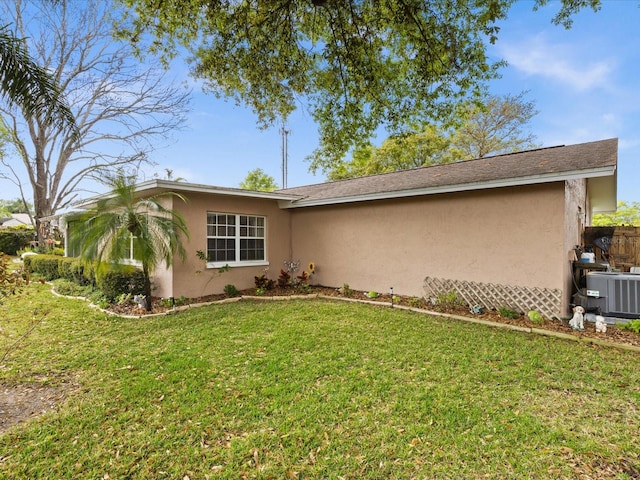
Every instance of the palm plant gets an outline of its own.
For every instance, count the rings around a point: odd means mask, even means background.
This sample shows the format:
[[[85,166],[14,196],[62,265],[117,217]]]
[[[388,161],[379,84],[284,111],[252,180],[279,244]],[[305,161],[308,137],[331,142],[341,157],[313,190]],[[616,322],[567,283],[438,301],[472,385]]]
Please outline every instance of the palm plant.
[[[76,127],[74,116],[64,100],[55,79],[50,75],[48,71],[35,63],[25,48],[23,41],[13,35],[6,26],[0,26],[0,98],[5,100],[11,105],[17,105],[22,109],[26,118],[43,116],[46,122],[50,122],[63,128],[68,127],[75,131]]]
[[[169,268],[177,252],[183,261],[186,255],[182,242],[182,236],[189,237],[188,229],[182,215],[176,210],[164,207],[161,201],[168,197],[176,197],[186,202],[184,197],[174,192],[166,192],[146,198],[137,198],[135,185],[131,178],[119,174],[106,180],[112,190],[107,197],[99,200],[95,207],[84,213],[78,220],[71,241],[74,248],[86,262],[96,262],[98,266],[118,263],[128,257],[132,244],[135,258],[140,262],[144,276],[145,308],[151,311],[151,274],[162,261]]]

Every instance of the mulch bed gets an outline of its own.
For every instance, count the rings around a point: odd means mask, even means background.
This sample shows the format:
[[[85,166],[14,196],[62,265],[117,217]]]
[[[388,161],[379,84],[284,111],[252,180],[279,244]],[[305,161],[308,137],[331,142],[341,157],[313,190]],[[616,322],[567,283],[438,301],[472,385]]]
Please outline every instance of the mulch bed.
[[[439,313],[483,320],[527,328],[533,328],[566,334],[585,339],[592,339],[640,347],[640,334],[614,326],[608,325],[606,333],[596,333],[594,324],[585,321],[585,330],[580,332],[572,329],[568,326],[568,321],[552,320],[545,319],[543,324],[535,324],[526,316],[522,315],[515,319],[504,318],[497,310],[484,311],[480,314],[472,314],[466,306],[448,306],[432,305],[422,298],[394,295],[394,305]],[[320,286],[312,286],[308,295],[313,296],[322,296],[356,300],[378,303],[391,307],[392,298],[390,294],[378,294],[374,299],[367,296],[366,292],[358,291],[350,291],[348,296],[341,293],[339,289]],[[147,313],[132,303],[123,305],[112,305],[108,311],[121,315],[143,316]],[[283,288],[276,287],[261,296],[265,298],[271,297],[305,295],[292,287]],[[183,305],[190,305],[214,302],[230,298],[224,294],[218,294],[184,300]],[[174,309],[166,300],[153,297],[151,314],[169,313]],[[238,296],[247,297],[257,297],[255,289],[247,289],[239,292]]]

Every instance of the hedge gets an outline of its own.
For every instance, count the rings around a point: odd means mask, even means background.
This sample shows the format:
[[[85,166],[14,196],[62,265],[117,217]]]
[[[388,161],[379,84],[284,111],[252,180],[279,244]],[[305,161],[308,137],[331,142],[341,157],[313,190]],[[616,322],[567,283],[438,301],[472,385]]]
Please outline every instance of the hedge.
[[[25,268],[30,272],[39,274],[44,280],[49,281],[60,278],[59,265],[60,260],[64,258],[54,255],[37,254],[35,255],[27,255],[24,259]]]
[[[16,229],[7,228],[9,229],[2,228],[0,231],[0,252],[3,252],[9,255],[17,255],[17,252],[34,240],[34,230]]]
[[[96,282],[97,286],[108,300],[113,301],[120,295],[129,293],[133,295],[139,295],[144,294],[145,279],[142,270],[130,265],[118,265],[111,268],[105,272],[100,271],[96,275]]]
[[[129,293],[133,295],[144,294],[144,275],[142,271],[134,266],[128,265],[110,265],[105,268],[101,268],[96,271],[92,266],[88,266],[77,258],[69,257],[62,257],[54,255],[37,254],[25,256],[24,261],[25,267],[29,272],[38,274],[46,281],[63,278],[73,281],[81,285],[89,284],[94,282],[108,300],[113,301],[120,295]]]

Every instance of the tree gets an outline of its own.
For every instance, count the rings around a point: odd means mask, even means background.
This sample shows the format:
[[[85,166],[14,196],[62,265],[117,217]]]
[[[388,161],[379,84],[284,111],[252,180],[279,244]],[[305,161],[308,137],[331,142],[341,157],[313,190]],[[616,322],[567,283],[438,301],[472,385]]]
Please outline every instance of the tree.
[[[9,17],[25,51],[31,54],[54,78],[64,93],[75,116],[78,134],[73,135],[39,115],[30,116],[21,108],[0,105],[1,121],[15,149],[15,157],[1,159],[0,178],[13,182],[19,189],[25,202],[32,189],[35,221],[40,238],[44,235],[44,219],[72,202],[88,180],[99,178],[107,172],[126,165],[137,166],[148,161],[149,152],[183,122],[188,102],[188,93],[166,85],[164,74],[160,69],[142,67],[131,61],[131,49],[128,43],[113,42],[110,15],[117,13],[110,1],[91,0],[71,3],[62,0],[55,5],[30,2],[3,0],[0,7],[4,19]]]
[[[270,192],[278,189],[278,185],[273,177],[272,177],[259,168],[256,168],[248,173],[244,180],[239,184],[240,188],[248,190]]]
[[[523,92],[518,95],[490,96],[483,105],[468,105],[462,115],[463,122],[460,128],[456,129],[451,139],[451,147],[457,151],[457,155],[462,159],[469,159],[480,158],[490,155],[495,155],[520,151],[539,147],[535,140],[535,135],[525,130],[531,120],[537,113],[534,101],[525,101],[524,97],[527,92]]]
[[[537,114],[534,102],[524,100],[525,91],[517,96],[490,96],[483,105],[469,104],[461,108],[457,122],[459,127],[445,130],[432,125],[427,125],[418,133],[388,138],[377,148],[370,145],[355,149],[351,160],[322,164],[312,164],[312,168],[323,168],[331,180],[355,177],[420,167],[513,152],[537,147],[534,135],[526,131],[526,127],[532,117]]]
[[[388,138],[377,148],[370,144],[354,149],[352,159],[335,163],[327,173],[329,179],[336,180],[383,173],[454,161],[456,159],[449,153],[450,141],[445,134],[441,132],[434,126],[426,126],[422,132],[403,136],[397,136]]]
[[[29,213],[32,211],[33,205],[27,201],[26,205],[21,198],[17,198],[13,200],[4,200],[0,199],[0,209],[5,210],[10,213]]]
[[[375,132],[383,128],[391,135],[402,135],[412,131],[412,126],[437,122],[447,123],[456,106],[472,97],[480,98],[488,81],[496,77],[502,62],[492,62],[486,54],[486,42],[495,42],[499,32],[498,22],[506,18],[512,0],[461,1],[425,0],[265,0],[159,2],[155,0],[119,0],[130,9],[118,28],[121,36],[131,40],[141,52],[162,53],[166,61],[186,47],[190,55],[194,77],[204,80],[207,89],[216,94],[247,105],[255,111],[260,127],[282,122],[300,105],[308,108],[319,129],[321,145],[311,154],[312,164],[324,164],[327,171],[341,161],[350,149],[365,145]],[[600,0],[562,0],[560,11],[554,21],[570,27],[569,17],[583,7],[600,8]],[[546,4],[548,0],[534,0],[533,9]]]
[[[592,226],[619,226],[623,225],[632,226],[640,226],[640,202],[634,202],[618,201],[616,212],[609,214],[594,214],[592,220]]]
[[[404,134],[409,126],[435,119],[446,119],[460,101],[470,96],[479,96],[486,81],[496,77],[500,62],[493,63],[486,54],[485,41],[495,41],[498,30],[497,21],[505,18],[511,0],[489,0],[481,2],[382,0],[315,1],[307,0],[270,0],[159,2],[152,0],[119,0],[131,9],[119,26],[120,35],[132,41],[140,50],[163,54],[168,60],[184,46],[190,52],[194,76],[203,80],[208,91],[248,105],[256,113],[259,125],[266,126],[284,121],[296,107],[303,104],[320,127],[320,147],[313,155],[328,162],[338,162],[351,147],[364,144],[380,126],[395,134]]]
[[[176,193],[170,192],[164,193],[147,198],[137,198],[135,185],[131,178],[119,174],[107,180],[112,192],[106,198],[100,199],[94,207],[75,219],[75,230],[72,229],[71,241],[73,250],[80,252],[80,256],[87,262],[95,262],[99,265],[105,263],[116,263],[127,257],[132,244],[135,257],[140,262],[145,280],[145,299],[147,312],[151,310],[151,274],[162,261],[169,268],[177,252],[183,261],[186,255],[182,242],[182,236],[189,238],[187,225],[181,214],[174,209],[166,208],[162,203],[165,199],[173,197],[186,202],[185,198]]]

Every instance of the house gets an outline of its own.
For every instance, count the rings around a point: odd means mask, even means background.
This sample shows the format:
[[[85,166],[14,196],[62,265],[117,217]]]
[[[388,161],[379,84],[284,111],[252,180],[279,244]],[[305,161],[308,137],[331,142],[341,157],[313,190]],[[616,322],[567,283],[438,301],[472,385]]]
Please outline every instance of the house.
[[[18,226],[33,227],[33,224],[29,215],[29,214],[18,213],[16,214],[12,214],[7,217],[0,217],[0,226],[5,227],[13,227]]]
[[[572,286],[572,254],[594,212],[611,211],[616,209],[617,138],[575,145],[553,147],[334,182],[291,188],[268,193],[153,179],[136,186],[141,197],[174,190],[188,199],[186,204],[175,198],[166,199],[186,218],[191,238],[184,244],[189,256],[184,263],[178,259],[170,269],[160,267],[155,274],[156,295],[167,297],[198,297],[221,292],[227,283],[242,289],[254,286],[254,276],[264,273],[275,280],[285,260],[300,260],[303,267],[312,260],[317,267],[312,283],[340,288],[344,283],[357,290],[388,292],[392,286],[396,294],[423,296],[453,289],[486,304],[489,298],[508,305],[537,309],[549,316],[568,316]],[[197,257],[197,251],[206,252],[208,263]],[[231,267],[225,274],[218,271],[224,264]]]

